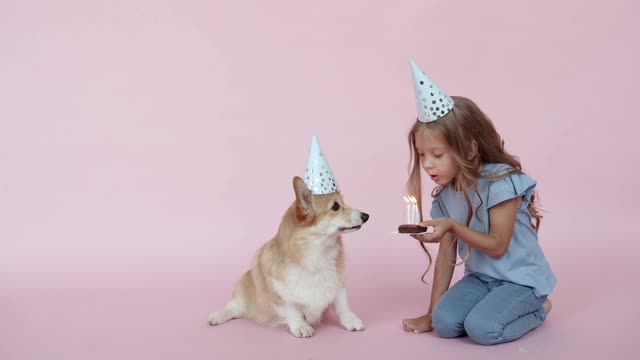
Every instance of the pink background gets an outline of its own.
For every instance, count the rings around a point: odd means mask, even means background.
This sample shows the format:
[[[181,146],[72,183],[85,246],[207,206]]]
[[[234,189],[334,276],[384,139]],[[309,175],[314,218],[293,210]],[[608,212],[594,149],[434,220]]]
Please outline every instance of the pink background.
[[[637,283],[638,233],[637,109],[640,57],[637,18],[640,6],[631,1],[400,1],[377,4],[371,1],[151,1],[1,1],[0,11],[0,359],[226,359],[256,357],[290,359],[439,357],[514,358],[557,358],[567,356],[631,358],[639,316]],[[409,60],[414,58],[449,94],[471,96],[491,116],[511,151],[520,156],[526,171],[538,180],[543,207],[548,211],[541,230],[541,243],[559,279],[552,313],[542,327],[514,343],[486,348],[465,339],[445,340],[431,334],[413,335],[401,331],[401,318],[423,314],[431,288],[418,281],[427,261],[414,240],[390,234],[404,216],[403,196],[408,162],[406,135],[416,115]],[[216,328],[206,323],[208,313],[223,306],[256,249],[275,233],[281,216],[292,200],[291,178],[304,172],[311,136],[317,134],[348,203],[371,214],[371,221],[359,232],[346,236],[348,285],[352,307],[368,325],[362,334],[342,330],[331,312],[311,339],[297,340],[284,329],[263,328],[241,319]]]

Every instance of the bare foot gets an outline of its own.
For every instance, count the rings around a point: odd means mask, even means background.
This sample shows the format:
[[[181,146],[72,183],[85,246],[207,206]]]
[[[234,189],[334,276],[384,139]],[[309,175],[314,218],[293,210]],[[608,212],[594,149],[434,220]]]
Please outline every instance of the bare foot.
[[[403,319],[403,327],[406,332],[420,333],[432,331],[432,319],[430,314],[425,314],[425,315],[412,319]]]
[[[552,308],[552,304],[550,300],[547,298],[543,304],[543,307],[546,312],[547,316],[549,314]]]

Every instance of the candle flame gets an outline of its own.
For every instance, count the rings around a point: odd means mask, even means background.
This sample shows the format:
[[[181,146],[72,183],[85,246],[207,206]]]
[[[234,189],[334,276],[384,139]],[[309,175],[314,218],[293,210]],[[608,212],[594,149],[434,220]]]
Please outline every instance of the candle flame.
[[[409,195],[407,196],[403,196],[403,199],[409,204],[417,204],[417,200],[413,195]]]

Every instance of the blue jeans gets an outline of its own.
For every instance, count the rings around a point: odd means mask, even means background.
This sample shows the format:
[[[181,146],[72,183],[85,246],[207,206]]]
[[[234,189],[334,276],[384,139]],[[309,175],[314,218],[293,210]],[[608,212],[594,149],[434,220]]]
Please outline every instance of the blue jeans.
[[[447,291],[438,301],[433,311],[432,318],[434,329],[439,336],[448,338],[460,336],[466,334],[475,342],[485,345],[492,345],[516,340],[542,324],[546,317],[546,312],[542,306],[547,296],[537,297],[534,293],[532,288],[510,282],[498,280],[485,281],[474,274],[468,274]]]

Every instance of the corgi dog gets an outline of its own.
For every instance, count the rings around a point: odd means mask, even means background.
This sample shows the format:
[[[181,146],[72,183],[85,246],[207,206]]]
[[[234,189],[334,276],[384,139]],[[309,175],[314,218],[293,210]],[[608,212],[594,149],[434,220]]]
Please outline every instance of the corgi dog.
[[[277,234],[257,251],[250,269],[239,280],[227,305],[220,311],[210,314],[208,320],[211,325],[219,325],[235,318],[247,318],[262,324],[277,326],[286,326],[293,335],[300,338],[313,336],[314,332],[312,325],[318,324],[327,307],[332,306],[342,326],[348,330],[357,331],[365,329],[360,318],[352,312],[348,303],[344,279],[344,250],[341,238],[342,234],[358,230],[369,219],[369,215],[346,205],[340,192],[319,195],[313,194],[300,177],[294,177],[293,183],[296,199],[283,216]]]

